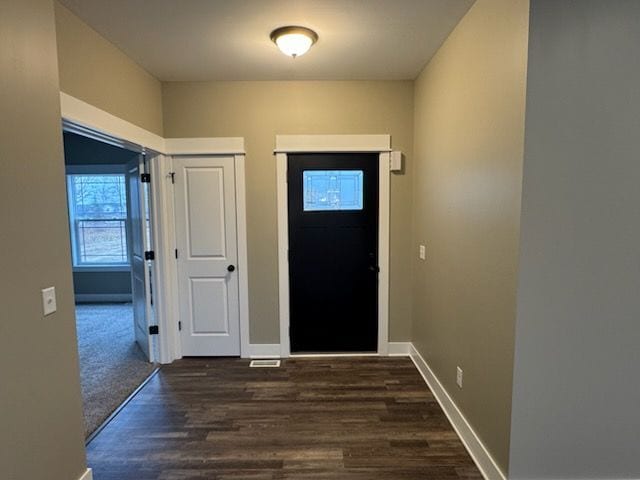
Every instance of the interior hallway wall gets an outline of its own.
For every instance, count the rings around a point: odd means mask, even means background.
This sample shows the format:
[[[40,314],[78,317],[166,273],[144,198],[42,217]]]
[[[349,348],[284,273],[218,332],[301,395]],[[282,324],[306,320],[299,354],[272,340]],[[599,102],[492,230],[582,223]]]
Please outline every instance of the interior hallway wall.
[[[0,2],[0,111],[4,120],[0,129],[0,246],[0,413],[0,478],[14,480],[76,480],[85,472],[84,434],[76,338],[61,128],[54,14],[52,0],[14,0]],[[55,285],[57,296],[57,313],[43,318],[41,289]]]
[[[532,0],[521,228],[519,285],[516,334],[510,477],[516,479],[562,478],[569,479],[640,478],[640,386],[637,375],[640,362],[640,97],[640,2],[629,0],[584,0],[578,1]]]
[[[273,155],[276,134],[391,134],[393,148],[402,150],[407,156],[405,174],[391,176],[391,245],[390,340],[395,341],[409,341],[411,333],[410,264],[412,139],[413,129],[413,81],[274,81],[270,82],[177,82],[163,83],[164,132],[166,137],[242,136],[246,139],[249,278],[251,333],[251,343],[279,343],[276,184],[275,159]]]
[[[58,57],[60,74],[60,89],[64,92],[154,133],[162,136],[162,106],[160,82],[85,23],[67,8],[55,0],[55,11],[57,34]]]
[[[508,467],[520,207],[521,194],[529,4],[527,0],[477,0],[418,78],[415,87],[415,128],[413,200],[414,238],[410,255],[413,268],[413,342],[505,473]],[[463,368],[463,389],[456,385],[456,366]],[[426,245],[426,262],[418,259],[419,244]]]

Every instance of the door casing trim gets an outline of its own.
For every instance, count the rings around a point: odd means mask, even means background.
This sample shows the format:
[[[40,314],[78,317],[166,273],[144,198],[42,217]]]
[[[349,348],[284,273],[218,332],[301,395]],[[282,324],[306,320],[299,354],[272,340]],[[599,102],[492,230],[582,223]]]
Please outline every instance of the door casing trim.
[[[389,349],[388,341],[389,321],[389,256],[390,242],[389,238],[390,218],[390,171],[389,166],[391,146],[391,135],[277,135],[275,152],[276,162],[278,238],[278,276],[279,294],[280,356],[284,358],[291,356],[289,331],[290,321],[289,298],[290,300],[288,254],[289,245],[288,234],[288,203],[287,170],[288,153],[353,153],[374,152],[379,154],[378,265],[380,269],[378,280],[378,342],[377,355],[387,356]]]

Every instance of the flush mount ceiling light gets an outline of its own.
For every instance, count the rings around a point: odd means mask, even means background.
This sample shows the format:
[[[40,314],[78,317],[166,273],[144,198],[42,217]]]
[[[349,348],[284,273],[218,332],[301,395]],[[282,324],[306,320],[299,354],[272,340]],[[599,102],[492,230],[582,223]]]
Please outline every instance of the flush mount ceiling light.
[[[296,57],[302,55],[307,52],[310,48],[318,39],[318,35],[312,30],[306,27],[294,26],[285,26],[277,29],[271,32],[270,38],[278,47],[283,53],[292,57]]]

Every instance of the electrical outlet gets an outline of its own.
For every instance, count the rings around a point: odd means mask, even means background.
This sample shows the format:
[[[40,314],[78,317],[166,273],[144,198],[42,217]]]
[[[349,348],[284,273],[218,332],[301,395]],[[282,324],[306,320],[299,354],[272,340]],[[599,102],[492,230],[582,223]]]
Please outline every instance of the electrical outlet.
[[[419,248],[419,257],[421,260],[425,260],[426,258],[426,249],[425,245],[420,245]]]
[[[459,388],[462,388],[463,384],[463,371],[458,365],[456,372],[456,382]]]
[[[42,294],[43,314],[46,316],[56,312],[57,308],[55,289],[55,287],[50,287],[41,290]]]

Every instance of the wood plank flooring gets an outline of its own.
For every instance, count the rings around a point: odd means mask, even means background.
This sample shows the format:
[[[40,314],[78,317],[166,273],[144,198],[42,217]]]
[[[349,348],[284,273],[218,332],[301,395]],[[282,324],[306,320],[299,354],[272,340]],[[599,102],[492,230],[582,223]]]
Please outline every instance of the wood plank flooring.
[[[482,478],[433,396],[408,358],[335,357],[331,358],[301,358],[284,360],[281,368],[248,368],[248,361],[237,359],[184,359],[164,367],[87,447],[88,465],[94,468],[94,480],[269,480],[282,479],[317,480],[421,480],[478,479]]]

